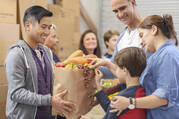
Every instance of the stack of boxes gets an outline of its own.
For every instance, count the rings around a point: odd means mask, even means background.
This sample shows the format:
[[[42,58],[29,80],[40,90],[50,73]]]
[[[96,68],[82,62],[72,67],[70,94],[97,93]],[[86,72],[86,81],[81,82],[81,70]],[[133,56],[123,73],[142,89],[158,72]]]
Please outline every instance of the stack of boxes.
[[[5,114],[6,104],[7,90],[8,86],[7,88],[7,81],[5,73],[5,71],[4,67],[1,66],[0,69],[0,91],[1,89],[0,94],[0,115],[1,119],[6,119]]]
[[[0,90],[1,88],[0,95],[0,119],[6,119],[5,114],[6,101],[8,84],[5,71],[4,64],[5,59],[8,51],[8,49],[11,45],[16,43],[18,40],[23,38],[24,34],[23,19],[24,11],[29,7],[35,5],[39,5],[49,9],[49,10],[53,12],[54,15],[52,19],[52,22],[56,25],[57,29],[57,37],[59,37],[59,41],[57,53],[61,60],[65,59],[69,55],[78,48],[80,37],[80,7],[79,0],[59,0],[56,5],[48,5],[47,0],[0,0]]]
[[[6,119],[5,115],[6,99],[7,95],[8,83],[6,77],[6,75],[4,65],[4,61],[9,47],[13,44],[19,40],[19,26],[17,23],[17,4],[16,0],[0,0],[0,91],[0,118],[2,119]]]

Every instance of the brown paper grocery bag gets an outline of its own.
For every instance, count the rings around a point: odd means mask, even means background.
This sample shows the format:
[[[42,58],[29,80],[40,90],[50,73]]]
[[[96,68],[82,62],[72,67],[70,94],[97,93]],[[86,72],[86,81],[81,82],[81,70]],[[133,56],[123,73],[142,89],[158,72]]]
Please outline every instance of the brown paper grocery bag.
[[[89,96],[92,94],[94,94],[95,90],[94,84],[95,86],[94,74],[94,70],[90,70],[90,75],[84,75],[85,71],[81,69],[73,69],[57,68],[55,67],[54,71],[55,75],[53,91],[53,95],[57,94],[62,91],[62,90],[67,89],[68,91],[67,95],[63,98],[66,100],[72,101],[77,104],[76,108],[76,112],[74,114],[70,115],[66,115],[64,116],[68,119],[79,119],[81,115],[83,115],[87,113],[91,108],[90,104],[92,103],[93,99],[94,98]],[[85,83],[88,79],[88,85]],[[54,112],[54,108],[53,110],[53,114],[55,114]],[[85,87],[85,85],[88,86],[89,87]]]

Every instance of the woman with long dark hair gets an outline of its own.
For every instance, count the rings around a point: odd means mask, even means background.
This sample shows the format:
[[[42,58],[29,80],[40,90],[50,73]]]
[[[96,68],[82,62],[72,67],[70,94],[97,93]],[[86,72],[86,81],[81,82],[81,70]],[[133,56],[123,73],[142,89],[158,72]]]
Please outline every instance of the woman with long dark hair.
[[[100,58],[101,58],[101,52],[99,44],[99,41],[97,35],[94,31],[90,30],[88,30],[84,32],[81,37],[80,42],[79,49],[81,49],[84,53],[86,55],[93,54]]]

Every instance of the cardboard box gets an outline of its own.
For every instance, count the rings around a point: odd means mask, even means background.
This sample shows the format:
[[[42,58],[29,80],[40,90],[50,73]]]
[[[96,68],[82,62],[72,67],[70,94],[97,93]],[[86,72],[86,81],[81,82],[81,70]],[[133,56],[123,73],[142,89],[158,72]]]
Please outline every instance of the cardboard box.
[[[8,85],[5,72],[5,68],[4,67],[0,67],[0,91],[1,89],[0,94],[0,115],[1,119],[6,119],[5,111],[6,109],[6,102],[8,89]]]
[[[69,9],[73,10],[75,12],[79,10],[80,10],[80,0],[55,0],[55,2],[56,4],[61,6],[66,9],[66,8]]]
[[[47,7],[47,0],[18,0],[18,17],[20,18],[16,18],[21,21],[18,21],[20,24],[21,29],[22,37],[23,38],[25,30],[24,29],[23,21],[24,13],[26,9],[32,6],[37,5],[41,6],[45,8]]]
[[[17,22],[17,0],[0,0],[0,23],[9,23],[16,24]]]
[[[0,66],[0,85],[7,85],[9,83],[7,81],[5,67],[4,66]]]
[[[4,60],[5,60],[8,49],[11,45],[16,43],[19,39],[19,25],[17,24],[0,24],[0,49],[1,47],[0,54],[0,66],[4,65]]]
[[[53,24],[55,24],[57,28],[57,37],[59,38],[59,42],[57,50],[57,54],[60,58],[60,60],[63,60],[73,52],[78,49],[79,45],[80,37],[80,10],[78,13],[74,14],[73,10],[65,8],[63,8],[58,5],[48,5],[48,9],[53,12],[54,16],[53,14],[52,20]]]
[[[5,67],[1,66],[0,67],[0,91],[1,89],[0,94],[0,119],[6,119],[6,114],[5,116],[6,108],[6,103],[8,88],[8,84],[6,76]]]
[[[6,113],[5,115],[6,109],[6,101],[8,89],[8,86],[6,85],[0,85],[1,92],[0,95],[0,115],[1,119],[6,119]]]
[[[5,106],[6,104],[5,105],[7,96],[8,89],[8,85],[0,85],[1,90],[0,97],[0,106]],[[1,108],[0,107],[0,109],[1,109]]]
[[[54,0],[55,4],[60,5],[62,8],[62,1],[64,0]]]

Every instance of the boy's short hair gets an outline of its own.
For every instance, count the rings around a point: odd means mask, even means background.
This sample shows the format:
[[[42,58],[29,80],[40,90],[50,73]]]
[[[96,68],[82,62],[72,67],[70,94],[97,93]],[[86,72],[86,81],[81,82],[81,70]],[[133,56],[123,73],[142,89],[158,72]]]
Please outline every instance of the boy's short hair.
[[[133,47],[129,47],[124,49],[123,49],[119,51],[115,57],[115,63],[121,68],[127,68],[127,69],[129,72],[132,78],[133,77],[140,77],[141,73],[142,73],[146,66],[146,56],[144,52],[141,48]]]
[[[44,17],[49,17],[53,16],[53,13],[46,9],[40,6],[33,6],[29,8],[25,11],[23,20],[24,26],[26,21],[27,23],[27,21],[33,24],[36,20],[39,24],[40,22],[40,20]]]
[[[112,36],[117,35],[119,36],[120,34],[118,31],[114,30],[108,30],[108,31],[104,33],[104,37],[102,38],[104,38],[104,42],[107,48],[108,48],[108,44],[107,46],[106,42],[109,42],[109,40]]]

